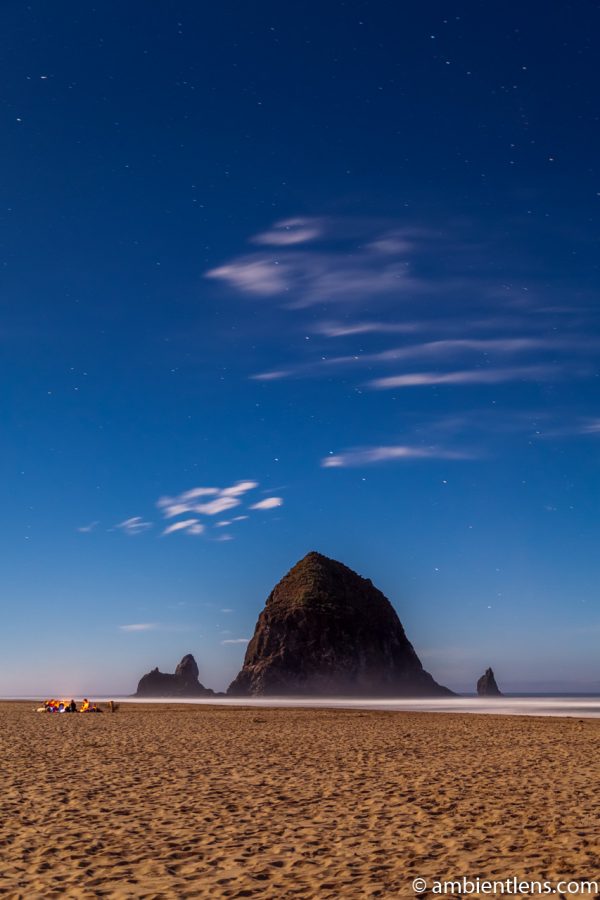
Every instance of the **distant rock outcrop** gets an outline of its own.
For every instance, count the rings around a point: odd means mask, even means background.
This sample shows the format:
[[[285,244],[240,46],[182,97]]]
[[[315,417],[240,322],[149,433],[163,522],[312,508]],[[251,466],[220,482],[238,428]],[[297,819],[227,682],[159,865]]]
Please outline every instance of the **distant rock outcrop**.
[[[270,594],[259,617],[253,637],[248,646],[242,670],[229,687],[228,694],[232,696],[268,695],[273,696],[353,696],[372,697],[433,696],[452,695],[451,691],[435,682],[431,675],[424,670],[390,602],[371,583],[340,563],[312,551],[291,569]]]
[[[177,666],[174,674],[163,673],[157,668],[146,674],[140,679],[135,697],[161,697],[166,698],[210,696],[214,694],[212,690],[204,687],[199,681],[199,669],[192,654],[186,654]]]
[[[477,694],[480,696],[503,696],[497,685],[493,671],[491,668],[487,668],[484,674],[477,680]]]

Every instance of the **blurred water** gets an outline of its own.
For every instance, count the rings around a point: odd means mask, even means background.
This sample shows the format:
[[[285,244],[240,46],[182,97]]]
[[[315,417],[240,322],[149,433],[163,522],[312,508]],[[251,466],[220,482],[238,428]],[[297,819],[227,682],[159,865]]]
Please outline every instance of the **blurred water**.
[[[576,696],[540,696],[506,696],[499,698],[488,698],[469,696],[429,699],[369,699],[309,698],[254,698],[250,699],[218,697],[206,699],[185,699],[174,701],[162,699],[112,698],[133,703],[185,703],[199,705],[210,705],[281,708],[350,709],[384,711],[404,711],[421,712],[549,716],[600,717],[600,695]]]

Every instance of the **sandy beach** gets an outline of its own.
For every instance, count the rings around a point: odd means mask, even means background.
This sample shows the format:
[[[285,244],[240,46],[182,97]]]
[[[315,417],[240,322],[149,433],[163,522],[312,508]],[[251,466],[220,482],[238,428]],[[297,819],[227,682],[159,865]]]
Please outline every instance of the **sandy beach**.
[[[411,880],[469,878],[583,879],[600,877],[599,720],[294,709],[255,709],[160,705],[123,705],[115,716],[35,715],[33,702],[0,703],[3,786],[0,815],[0,895],[11,897],[125,897],[148,898],[237,897],[414,897]]]

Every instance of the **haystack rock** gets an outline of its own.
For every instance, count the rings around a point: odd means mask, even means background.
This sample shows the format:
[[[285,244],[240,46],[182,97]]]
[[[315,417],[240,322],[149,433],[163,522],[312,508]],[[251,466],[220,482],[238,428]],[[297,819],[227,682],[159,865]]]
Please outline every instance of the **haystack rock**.
[[[204,687],[199,681],[199,670],[196,662],[192,654],[186,654],[177,666],[174,674],[163,673],[156,668],[143,676],[139,682],[135,696],[142,697],[190,697],[211,696],[214,692],[210,689]]]
[[[312,551],[293,567],[272,591],[258,620],[254,635],[248,646],[242,669],[227,691],[230,696],[346,696],[383,697],[452,695],[451,691],[438,684],[423,668],[390,602],[371,583],[340,563]]]
[[[495,679],[495,678],[492,668],[487,668],[484,674],[477,680],[477,694],[480,696],[502,696]]]

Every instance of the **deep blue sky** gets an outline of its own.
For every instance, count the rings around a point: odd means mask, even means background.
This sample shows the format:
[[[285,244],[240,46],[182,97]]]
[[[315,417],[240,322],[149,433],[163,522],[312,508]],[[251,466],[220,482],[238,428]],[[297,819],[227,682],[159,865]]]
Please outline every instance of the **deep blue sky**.
[[[453,689],[468,689],[490,663],[507,690],[599,690],[598,359],[598,244],[600,201],[599,3],[325,2],[210,3],[4,3],[1,10],[1,358],[2,608],[0,694],[126,691],[154,664],[171,671],[184,652],[195,652],[204,683],[222,689],[238,669],[258,612],[273,584],[310,548],[338,558],[371,579],[390,597],[427,669]]]

